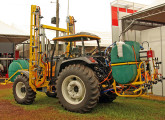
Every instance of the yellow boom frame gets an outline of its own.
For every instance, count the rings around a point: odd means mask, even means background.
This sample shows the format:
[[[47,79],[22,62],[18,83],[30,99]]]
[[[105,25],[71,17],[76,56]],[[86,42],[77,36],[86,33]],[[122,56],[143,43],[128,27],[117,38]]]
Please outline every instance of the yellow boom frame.
[[[124,91],[122,94],[117,91],[116,83],[115,79],[114,81],[112,85],[113,85],[113,88],[115,92],[118,96],[125,97],[138,97],[145,94],[143,92],[144,87],[145,89],[144,84],[149,82],[148,78],[147,77],[145,81],[142,81],[142,76],[141,78],[142,74],[141,75],[143,69],[144,71],[144,68],[141,68],[141,65],[146,63],[144,62],[127,62],[125,63],[124,63],[111,64],[111,66],[127,65],[135,64],[139,64],[137,71],[137,75],[135,79],[132,83],[128,84],[123,84],[129,86],[134,86],[134,85],[138,86],[139,85],[140,87],[132,92],[134,93],[138,93],[136,92],[141,91],[137,94],[132,95],[126,94]],[[150,80],[153,81],[155,80],[154,76],[156,75],[155,69],[154,68],[154,73],[149,77],[153,78]],[[145,74],[148,74],[148,71],[146,71]]]
[[[42,68],[42,72],[41,73],[46,76],[47,74],[47,65],[42,62],[41,57],[41,46],[39,37],[40,31],[41,28],[46,29],[54,30],[56,31],[60,31],[69,34],[69,33],[68,29],[65,29],[51,26],[47,25],[41,25],[40,22],[40,15],[39,6],[33,5],[31,5],[31,13],[30,36],[30,49],[29,66],[29,84],[34,91],[36,91],[36,88],[40,88],[45,87],[49,88],[49,81],[47,81],[46,77],[41,77],[40,79],[40,76],[37,71],[37,68],[38,66]],[[38,10],[36,13],[37,8]]]

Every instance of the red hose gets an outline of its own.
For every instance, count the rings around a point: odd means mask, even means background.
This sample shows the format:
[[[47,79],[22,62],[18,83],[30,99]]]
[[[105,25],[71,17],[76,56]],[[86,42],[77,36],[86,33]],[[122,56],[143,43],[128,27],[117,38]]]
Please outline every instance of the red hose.
[[[134,53],[136,64],[137,68],[138,68],[136,56],[136,54],[133,46],[132,46]]]
[[[111,70],[106,78],[101,82],[98,84],[101,84],[106,81],[109,80],[113,79],[112,78],[112,75],[110,79],[108,79],[112,71],[112,68]],[[111,69],[110,63],[109,66]]]

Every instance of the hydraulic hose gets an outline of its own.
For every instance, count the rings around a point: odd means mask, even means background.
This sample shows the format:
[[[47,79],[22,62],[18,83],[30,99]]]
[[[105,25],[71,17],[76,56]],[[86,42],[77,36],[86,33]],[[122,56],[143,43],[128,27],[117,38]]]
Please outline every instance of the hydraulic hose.
[[[105,49],[104,54],[106,57],[107,50],[112,46],[116,44],[116,42],[114,42],[114,43],[110,45]],[[106,59],[105,58],[105,62],[107,66],[109,66]]]
[[[35,80],[35,85],[36,87],[40,87],[45,81],[47,73],[47,65],[44,61],[43,63],[43,56],[47,54],[44,53],[41,58],[41,62],[44,64],[46,72],[45,71],[44,77],[42,82],[41,82],[37,85],[36,81]],[[37,71],[36,73],[36,78],[37,76]],[[47,57],[47,56],[46,55],[46,57]]]
[[[50,73],[50,77],[52,81],[52,72],[53,60],[54,52],[55,54],[56,44],[58,42],[55,41],[54,43],[53,50],[51,58],[51,65],[50,70],[51,68]]]

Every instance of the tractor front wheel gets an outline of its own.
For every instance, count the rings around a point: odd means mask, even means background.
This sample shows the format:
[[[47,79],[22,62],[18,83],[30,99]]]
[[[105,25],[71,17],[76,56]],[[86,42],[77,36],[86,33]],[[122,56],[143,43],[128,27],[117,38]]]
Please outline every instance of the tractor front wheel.
[[[57,96],[62,106],[66,109],[73,112],[77,112],[81,113],[88,112],[97,104],[99,97],[99,88],[98,81],[92,69],[83,65],[77,64],[75,66],[75,64],[67,67],[61,72],[56,83]]]
[[[36,91],[35,93],[29,85],[29,82],[27,77],[25,76],[20,75],[14,80],[13,89],[13,94],[16,102],[20,104],[27,104],[25,105],[32,104],[34,102],[36,95]]]

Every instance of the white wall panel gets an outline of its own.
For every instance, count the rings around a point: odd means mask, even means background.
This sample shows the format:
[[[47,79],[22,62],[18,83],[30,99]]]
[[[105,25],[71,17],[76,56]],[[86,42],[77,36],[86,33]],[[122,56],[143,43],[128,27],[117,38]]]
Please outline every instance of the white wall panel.
[[[158,57],[160,62],[161,58],[161,44],[160,40],[158,41],[152,42],[148,42],[150,43],[150,47],[155,51],[155,57]],[[162,84],[160,81],[159,83],[153,86],[153,94],[158,95],[162,95]],[[159,73],[163,72],[162,71],[162,68],[160,65]],[[151,61],[150,62],[151,68],[154,68],[153,67],[153,65]],[[152,73],[153,71],[153,69],[152,69]]]
[[[128,31],[127,31],[125,35],[126,39],[125,40],[131,41],[135,41],[135,31],[134,30],[130,30]]]
[[[153,94],[156,95],[162,96],[162,83],[160,82],[155,85],[153,85]]]
[[[160,31],[160,27],[158,27],[156,28],[150,29],[142,31],[141,34],[141,39],[142,43],[144,41],[148,41],[150,46],[155,52],[155,57],[158,57],[160,62],[161,61],[163,62],[161,63],[165,63],[165,56],[162,54],[165,54],[165,47],[162,46],[165,46],[165,27],[162,27]],[[162,96],[162,93],[165,97],[165,85],[160,82],[159,83],[153,86],[153,92],[155,95],[159,95]],[[163,65],[161,66],[160,67],[159,72],[163,74],[165,77],[165,64],[161,64]],[[147,47],[147,44],[145,44],[144,47]],[[161,37],[161,32],[160,32],[162,29],[162,35]],[[163,94],[162,91],[162,87],[163,89]],[[162,39],[163,41],[163,42],[161,41]],[[162,86],[163,84],[163,88]],[[152,64],[151,65],[152,67]]]
[[[141,31],[141,42],[145,41],[149,41],[149,36],[148,38],[149,34],[148,36],[149,32],[150,31],[145,30],[143,31]]]
[[[155,28],[146,30],[147,32],[147,39],[148,37],[147,41],[149,42],[160,41],[160,28],[158,27],[159,28]],[[145,39],[144,41],[146,41]]]
[[[119,27],[117,26],[112,26],[112,43],[116,41],[119,41]]]
[[[165,26],[163,26],[162,28],[161,26],[162,36],[162,40],[165,41]]]
[[[162,34],[163,38],[162,41],[163,39],[162,44],[162,68],[163,66],[162,73],[162,74],[165,78],[165,34]],[[163,86],[163,96],[165,96],[165,80],[164,79],[162,84]],[[165,27],[162,28],[162,33],[165,33]]]
[[[163,67],[162,71],[163,73],[162,74],[165,78],[165,41],[162,41],[162,54],[163,52],[162,57],[162,67]],[[164,37],[165,37],[165,36],[164,35]]]
[[[141,32],[139,31],[135,31],[136,33],[136,37],[135,41],[139,42],[140,44],[141,42]]]
[[[136,41],[141,43],[140,40],[141,39],[140,35],[140,31],[130,30],[126,32],[125,35],[125,40],[132,41]]]

